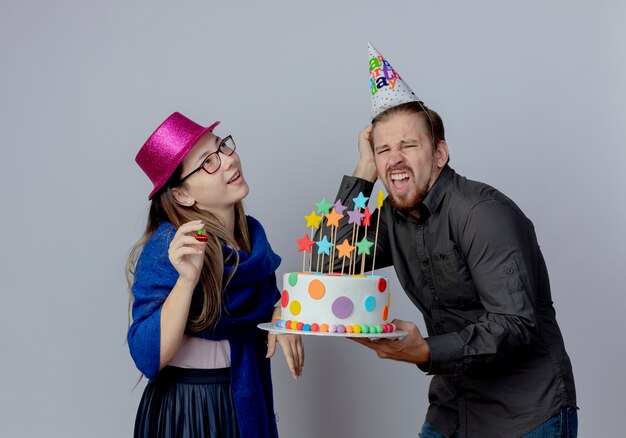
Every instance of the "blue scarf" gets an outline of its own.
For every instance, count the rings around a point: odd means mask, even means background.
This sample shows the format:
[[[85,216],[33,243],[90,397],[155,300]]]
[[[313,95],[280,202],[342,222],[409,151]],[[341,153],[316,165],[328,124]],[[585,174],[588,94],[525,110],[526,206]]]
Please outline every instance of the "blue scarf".
[[[257,328],[257,324],[270,321],[275,303],[281,297],[276,285],[275,271],[281,263],[281,258],[272,251],[261,224],[251,217],[247,217],[252,249],[250,253],[239,251],[239,264],[225,291],[224,307],[218,323],[212,328],[196,334],[204,338],[217,340],[228,339],[230,344],[231,360],[231,387],[234,399],[240,435],[244,437],[277,437],[278,433],[274,416],[270,361],[266,359],[267,347],[265,343],[266,333]],[[233,266],[226,265],[224,275],[225,279],[232,272]],[[223,248],[225,259],[232,250]]]
[[[215,326],[201,332],[187,334],[214,340],[228,339],[231,351],[231,384],[240,435],[244,438],[252,437],[275,438],[278,434],[274,414],[270,362],[265,356],[267,352],[265,341],[266,333],[257,328],[257,324],[270,321],[274,306],[280,295],[276,285],[275,271],[281,262],[280,257],[273,252],[261,225],[255,218],[247,217],[252,249],[250,253],[239,251],[239,264],[225,291],[224,304],[220,318]],[[128,335],[128,343],[131,355],[140,371],[151,380],[158,374],[160,356],[160,308],[178,279],[178,274],[169,261],[167,251],[176,230],[171,223],[162,223],[145,245],[137,264],[133,289],[134,300],[132,312],[133,320]],[[232,273],[233,266],[226,264],[224,274],[225,279]],[[224,247],[225,258],[233,250]]]

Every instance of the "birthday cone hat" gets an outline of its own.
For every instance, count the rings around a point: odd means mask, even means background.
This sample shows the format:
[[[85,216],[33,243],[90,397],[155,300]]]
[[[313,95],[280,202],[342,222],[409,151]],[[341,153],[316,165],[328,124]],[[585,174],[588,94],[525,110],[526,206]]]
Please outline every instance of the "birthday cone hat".
[[[368,43],[369,58],[370,85],[372,108],[372,119],[385,110],[400,104],[420,100],[407,84],[402,79],[395,69],[391,65],[376,49],[371,43]]]

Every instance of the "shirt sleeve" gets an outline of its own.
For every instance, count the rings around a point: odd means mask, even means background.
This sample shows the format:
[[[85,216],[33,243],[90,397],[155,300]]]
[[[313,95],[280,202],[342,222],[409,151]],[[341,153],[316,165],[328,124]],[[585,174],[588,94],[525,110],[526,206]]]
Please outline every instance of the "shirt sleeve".
[[[473,207],[460,231],[460,245],[481,303],[485,310],[476,323],[469,325],[459,332],[429,337],[426,341],[431,349],[431,360],[428,370],[428,374],[461,374],[486,365],[508,361],[530,349],[536,334],[536,322],[535,305],[537,298],[538,267],[542,260],[532,224],[516,206],[501,200],[489,200],[480,203]]]
[[[128,332],[128,342],[130,353],[138,369],[148,378],[152,379],[158,374],[160,366],[160,325],[162,305],[175,285],[178,274],[168,259],[168,249],[172,236],[157,231],[145,246],[138,260],[132,290],[133,297],[132,312],[132,322]]]

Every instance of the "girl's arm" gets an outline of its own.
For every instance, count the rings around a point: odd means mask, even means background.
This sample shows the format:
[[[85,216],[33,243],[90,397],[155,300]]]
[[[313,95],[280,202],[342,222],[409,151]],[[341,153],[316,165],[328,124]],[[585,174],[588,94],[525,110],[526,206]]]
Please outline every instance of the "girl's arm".
[[[296,381],[301,374],[304,362],[304,349],[302,340],[300,335],[293,335],[289,334],[279,335],[268,333],[268,349],[266,357],[271,358],[275,352],[276,340],[280,344],[288,366],[292,375]],[[272,316],[272,323],[281,315],[281,307],[277,305]]]
[[[197,241],[190,233],[195,233],[205,225],[200,221],[191,221],[181,226],[177,231],[169,247],[168,254],[171,263],[179,274],[179,278],[164,303],[161,311],[160,332],[160,369],[168,365],[175,356],[181,344],[185,330],[194,289],[198,283],[204,260],[204,249],[205,243]]]

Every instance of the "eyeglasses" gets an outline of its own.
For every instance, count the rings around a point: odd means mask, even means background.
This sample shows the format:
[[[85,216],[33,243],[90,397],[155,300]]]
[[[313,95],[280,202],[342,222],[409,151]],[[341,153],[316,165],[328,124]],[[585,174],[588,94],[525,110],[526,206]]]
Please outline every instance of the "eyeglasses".
[[[227,156],[231,156],[234,152],[236,148],[236,145],[231,135],[229,135],[220,142],[216,151],[209,154],[203,161],[200,166],[179,180],[179,184],[197,172],[203,170],[209,174],[215,173],[221,167],[221,160],[219,156],[219,152]]]

